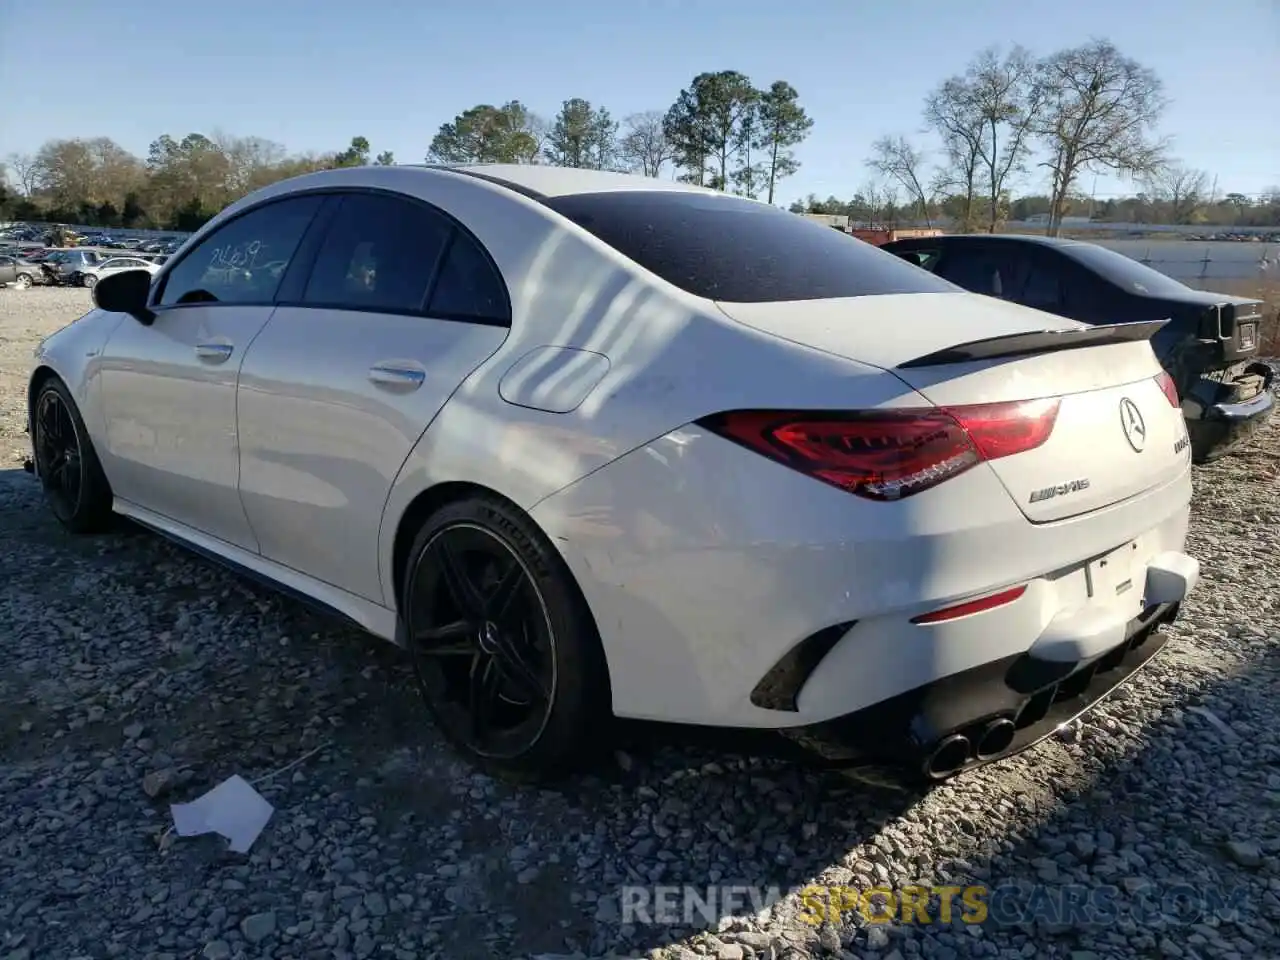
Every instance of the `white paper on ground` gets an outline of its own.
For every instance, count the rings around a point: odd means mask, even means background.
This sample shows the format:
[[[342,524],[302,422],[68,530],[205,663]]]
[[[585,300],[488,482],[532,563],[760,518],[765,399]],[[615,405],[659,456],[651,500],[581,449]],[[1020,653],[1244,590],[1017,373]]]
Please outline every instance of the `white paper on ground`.
[[[229,841],[229,850],[244,854],[256,840],[274,812],[272,805],[239,775],[234,775],[190,803],[170,805],[176,833],[185,837],[201,835],[213,832],[221,835]]]

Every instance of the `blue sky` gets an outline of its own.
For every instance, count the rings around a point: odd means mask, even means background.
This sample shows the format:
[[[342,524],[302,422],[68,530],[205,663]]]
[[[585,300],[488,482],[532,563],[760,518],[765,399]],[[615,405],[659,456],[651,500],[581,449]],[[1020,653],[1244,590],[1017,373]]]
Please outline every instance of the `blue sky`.
[[[1161,0],[973,0],[955,5],[934,0],[633,0],[617,3],[581,0],[378,0],[362,4],[329,0],[273,0],[120,4],[91,0],[59,0],[55,5],[1,1],[0,87],[7,92],[0,116],[0,154],[35,151],[48,138],[107,135],[140,156],[161,133],[212,132],[264,136],[297,151],[339,150],[357,133],[403,162],[420,162],[438,126],[469,105],[517,98],[549,117],[567,97],[582,96],[620,116],[647,109],[665,109],[696,72],[737,68],[762,86],[781,78],[795,85],[816,126],[798,153],[802,170],[780,190],[783,203],[808,193],[849,196],[868,178],[864,160],[878,135],[919,131],[922,99],[986,45],[1020,43],[1039,53],[1103,36],[1162,75],[1172,102],[1163,125],[1184,161],[1218,176],[1219,190],[1256,193],[1280,181],[1280,0]],[[1125,191],[1126,184],[1102,176],[1095,185],[1099,197]]]

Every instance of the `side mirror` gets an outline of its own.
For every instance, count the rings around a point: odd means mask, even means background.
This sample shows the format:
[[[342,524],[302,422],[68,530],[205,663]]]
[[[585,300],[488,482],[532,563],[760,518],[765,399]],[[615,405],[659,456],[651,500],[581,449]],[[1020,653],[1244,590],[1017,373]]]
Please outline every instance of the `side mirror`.
[[[129,314],[145,325],[150,325],[156,317],[147,307],[152,278],[148,271],[141,269],[130,269],[104,277],[94,285],[92,294],[95,305],[105,311]]]

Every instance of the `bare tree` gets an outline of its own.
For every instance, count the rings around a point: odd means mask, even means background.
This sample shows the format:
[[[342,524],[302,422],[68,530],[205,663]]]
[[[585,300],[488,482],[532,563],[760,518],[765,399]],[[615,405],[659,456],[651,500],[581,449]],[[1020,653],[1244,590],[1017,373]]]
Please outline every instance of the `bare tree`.
[[[1068,197],[1081,172],[1105,170],[1137,178],[1150,174],[1160,166],[1167,143],[1154,136],[1154,127],[1165,107],[1161,82],[1154,72],[1124,55],[1109,41],[1095,40],[1085,45],[1055,53],[1039,63],[1037,80],[1044,97],[1044,106],[1033,128],[1048,158],[1043,164],[1051,173],[1051,208],[1048,235],[1057,235]]]
[[[215,131],[210,138],[228,161],[227,187],[233,195],[242,195],[278,179],[277,169],[284,163],[288,156],[286,148],[280,144],[260,137],[236,137],[221,131]]]
[[[38,186],[40,177],[40,165],[35,155],[14,152],[7,155],[4,161],[7,167],[12,173],[20,192],[25,196],[30,197]]]
[[[658,177],[666,164],[674,159],[674,151],[665,134],[663,121],[664,115],[659,111],[647,111],[625,117],[623,131],[619,141],[619,160],[629,169],[650,177]]]
[[[928,225],[932,226],[929,210],[929,197],[924,185],[926,178],[924,167],[925,158],[923,153],[915,149],[904,136],[891,137],[886,136],[873,143],[873,153],[866,163],[869,167],[902,187],[910,196]]]
[[[1189,168],[1179,163],[1171,163],[1155,171],[1143,180],[1152,198],[1167,205],[1171,222],[1175,224],[1192,224],[1196,211],[1208,201],[1206,195],[1210,178],[1207,172]]]
[[[931,183],[931,189],[935,195],[951,195],[960,198],[960,219],[962,232],[971,232],[978,227],[978,193],[980,181],[980,169],[983,151],[981,118],[972,91],[962,77],[953,77],[945,82],[926,99],[925,118],[941,137],[946,163],[938,168]]]
[[[985,178],[988,230],[993,233],[1004,217],[1001,207],[1006,197],[1011,176],[1023,170],[1031,145],[1034,125],[1038,119],[1044,96],[1035,60],[1027,50],[1015,46],[1002,60],[994,48],[984,51],[969,69],[966,79],[973,94],[976,113],[981,118],[982,134],[978,139]]]
[[[858,189],[851,207],[851,215],[857,219],[863,220],[869,229],[877,229],[887,225],[892,202],[890,191],[872,179]]]

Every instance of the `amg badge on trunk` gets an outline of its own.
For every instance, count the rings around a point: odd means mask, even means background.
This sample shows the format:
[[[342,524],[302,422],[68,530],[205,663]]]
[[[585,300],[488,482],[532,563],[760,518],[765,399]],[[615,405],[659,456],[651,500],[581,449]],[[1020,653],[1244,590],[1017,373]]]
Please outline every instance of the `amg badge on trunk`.
[[[1091,483],[1088,478],[1080,478],[1063,484],[1039,489],[1031,493],[1029,502],[1034,503],[1060,496],[1068,495],[1088,489]]]

